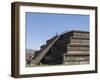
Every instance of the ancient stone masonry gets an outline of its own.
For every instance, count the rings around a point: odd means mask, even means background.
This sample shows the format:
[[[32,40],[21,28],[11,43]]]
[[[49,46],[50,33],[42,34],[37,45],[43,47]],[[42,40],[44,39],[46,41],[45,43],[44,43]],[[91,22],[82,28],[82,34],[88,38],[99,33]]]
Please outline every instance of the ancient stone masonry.
[[[69,65],[80,64],[89,64],[89,32],[83,31],[69,31],[71,32],[66,32],[62,34],[54,36],[54,37],[46,41],[46,44],[41,46],[41,49],[38,51],[36,51],[35,56],[35,58],[33,60],[33,64],[40,64],[41,62],[42,66],[44,64],[48,65],[63,64]]]

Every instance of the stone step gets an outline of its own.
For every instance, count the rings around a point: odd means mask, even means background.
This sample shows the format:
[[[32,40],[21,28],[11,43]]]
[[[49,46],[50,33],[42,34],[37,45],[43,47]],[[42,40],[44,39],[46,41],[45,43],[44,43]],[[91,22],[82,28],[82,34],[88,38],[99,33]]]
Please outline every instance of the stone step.
[[[69,51],[66,53],[64,53],[64,56],[73,55],[89,55],[89,51]]]
[[[67,47],[89,47],[89,44],[73,44],[69,43],[71,44],[67,44]]]
[[[87,32],[73,32],[73,36],[80,36],[85,37],[89,37],[89,33]]]
[[[80,38],[89,39],[89,36],[85,36],[79,35],[75,36],[77,35],[70,36],[73,38]]]
[[[85,60],[86,59],[82,60],[66,60],[63,62],[82,62],[89,61],[89,59]]]
[[[68,62],[72,61],[74,62],[75,61],[89,61],[89,56],[66,56],[65,58],[64,56],[64,61],[68,61],[66,62],[70,61]]]
[[[83,39],[71,38],[70,41],[70,43],[89,43],[89,39]]]
[[[76,42],[78,43],[73,42],[75,43],[70,43],[70,45],[89,45],[89,43],[83,43],[79,42],[81,43]]]
[[[76,65],[85,64],[89,64],[89,61],[78,61],[74,62],[65,62],[62,64],[67,65]]]
[[[89,51],[89,47],[68,47],[67,50],[70,51]]]

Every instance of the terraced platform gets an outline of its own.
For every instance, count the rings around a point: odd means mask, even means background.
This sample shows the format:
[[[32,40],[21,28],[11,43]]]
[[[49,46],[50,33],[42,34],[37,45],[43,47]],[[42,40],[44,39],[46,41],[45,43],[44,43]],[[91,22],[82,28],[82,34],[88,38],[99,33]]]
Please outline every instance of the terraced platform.
[[[69,43],[67,45],[67,51],[68,52],[64,53],[64,64],[89,64],[89,32],[74,31],[73,33],[73,37],[72,35],[70,39],[69,38]]]

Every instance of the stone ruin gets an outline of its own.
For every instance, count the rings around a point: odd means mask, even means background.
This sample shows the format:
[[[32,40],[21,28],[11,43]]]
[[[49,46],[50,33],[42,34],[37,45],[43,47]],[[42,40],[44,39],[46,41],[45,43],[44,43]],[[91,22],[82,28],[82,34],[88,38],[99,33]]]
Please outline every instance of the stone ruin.
[[[35,55],[33,59],[32,57],[32,64],[37,65],[41,64],[42,65],[53,65],[64,64],[68,65],[83,64],[89,64],[89,32],[85,31],[68,31],[70,32],[65,32],[59,35],[57,35],[52,38],[48,40],[47,40],[45,45],[42,45],[40,50],[35,52]]]

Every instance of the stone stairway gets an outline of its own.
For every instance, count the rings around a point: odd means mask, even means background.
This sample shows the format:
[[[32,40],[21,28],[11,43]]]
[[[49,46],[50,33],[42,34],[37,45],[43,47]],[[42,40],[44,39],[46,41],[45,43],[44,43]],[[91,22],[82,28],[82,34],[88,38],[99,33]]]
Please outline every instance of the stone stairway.
[[[37,64],[40,63],[41,59],[45,56],[48,51],[54,44],[60,37],[61,36],[57,36],[53,38],[51,42],[50,41],[48,45],[45,45],[47,46],[43,48],[39,55],[37,55],[37,56],[32,62],[33,64]]]

